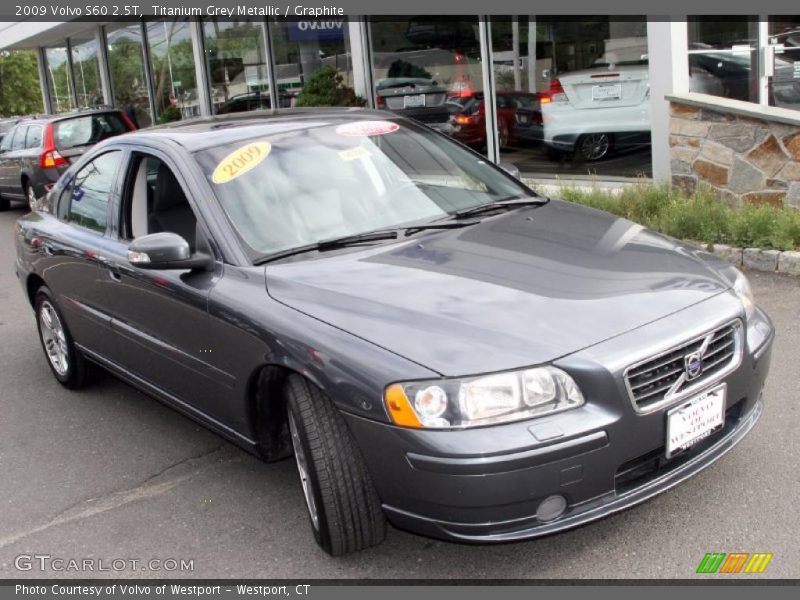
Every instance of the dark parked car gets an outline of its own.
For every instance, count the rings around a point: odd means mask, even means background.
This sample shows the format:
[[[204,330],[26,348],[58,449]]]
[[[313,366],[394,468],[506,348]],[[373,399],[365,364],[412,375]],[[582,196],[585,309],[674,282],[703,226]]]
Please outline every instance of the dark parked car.
[[[47,192],[71,163],[98,141],[137,129],[122,111],[111,109],[81,111],[73,113],[38,117],[22,120],[5,135],[0,145],[0,210],[7,210],[10,200],[27,202],[32,209],[39,198]]]
[[[497,92],[496,97],[498,128],[498,140],[501,149],[519,143],[523,140],[541,140],[541,125],[542,121],[538,95],[521,92]],[[486,147],[486,111],[484,95],[481,91],[464,100],[462,108],[450,117],[453,125],[451,135],[463,143],[476,148]]]
[[[406,77],[385,78],[376,84],[376,104],[378,108],[384,108],[426,124],[435,128],[441,128],[447,123],[450,113],[447,103],[448,88],[433,80],[429,79]]]
[[[18,219],[16,273],[33,308],[47,362],[57,380],[71,389],[85,384],[94,362],[268,461],[295,455],[314,536],[332,555],[361,549],[383,540],[386,521],[422,534],[457,541],[492,542],[531,538],[579,525],[643,501],[707,467],[742,440],[761,416],[773,335],[771,321],[754,303],[747,280],[737,269],[713,255],[606,213],[538,195],[479,155],[413,122],[384,112],[337,109],[213,118],[142,131],[103,142],[72,166],[48,197],[50,208]]]

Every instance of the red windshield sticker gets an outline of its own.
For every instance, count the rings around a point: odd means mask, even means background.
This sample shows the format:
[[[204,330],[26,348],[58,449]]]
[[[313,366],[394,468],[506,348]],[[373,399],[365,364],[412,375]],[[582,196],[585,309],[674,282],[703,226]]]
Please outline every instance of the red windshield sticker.
[[[395,123],[387,121],[359,121],[338,126],[336,132],[340,135],[354,137],[365,137],[378,135],[382,135],[394,132],[399,129],[399,125]]]

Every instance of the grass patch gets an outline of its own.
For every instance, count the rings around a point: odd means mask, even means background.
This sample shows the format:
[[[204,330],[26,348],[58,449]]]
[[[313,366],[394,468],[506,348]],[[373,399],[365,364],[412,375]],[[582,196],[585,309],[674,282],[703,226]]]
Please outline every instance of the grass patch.
[[[726,244],[738,247],[755,247],[767,249],[789,250],[800,249],[800,211],[792,208],[778,208],[766,205],[758,206],[748,205],[740,209],[733,208],[718,198],[712,190],[701,189],[692,197],[687,197],[677,190],[666,185],[655,185],[642,183],[625,189],[617,194],[597,188],[588,191],[566,186],[560,194],[564,199],[612,213],[676,238]]]

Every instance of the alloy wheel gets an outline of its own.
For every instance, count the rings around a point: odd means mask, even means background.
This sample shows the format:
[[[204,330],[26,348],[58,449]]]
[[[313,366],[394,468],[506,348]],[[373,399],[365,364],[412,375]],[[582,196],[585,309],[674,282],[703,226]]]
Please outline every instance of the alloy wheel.
[[[308,510],[314,529],[319,531],[319,517],[311,482],[309,478],[309,468],[307,458],[300,438],[295,420],[290,409],[288,412],[288,420],[293,448],[299,475]]]
[[[65,332],[62,324],[54,308],[50,302],[46,300],[41,303],[39,311],[39,323],[46,353],[53,368],[61,377],[65,376],[69,368],[69,359],[68,350]]]
[[[26,191],[26,195],[30,210],[35,212],[37,205],[37,199],[32,185],[27,185]]]
[[[608,135],[603,132],[598,134],[589,134],[582,137],[580,145],[580,152],[582,157],[586,160],[597,160],[604,157],[608,152],[610,148],[610,140]]]

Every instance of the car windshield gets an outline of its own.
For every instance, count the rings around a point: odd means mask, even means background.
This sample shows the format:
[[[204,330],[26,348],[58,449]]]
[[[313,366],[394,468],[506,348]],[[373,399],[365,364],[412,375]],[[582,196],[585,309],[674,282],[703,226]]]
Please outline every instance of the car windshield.
[[[529,190],[493,167],[488,161],[433,132],[409,122],[395,121],[351,121],[304,122],[298,129],[200,150],[195,155],[229,220],[250,251],[252,259],[338,237],[426,222],[447,217],[449,213],[491,202],[530,195]]]

